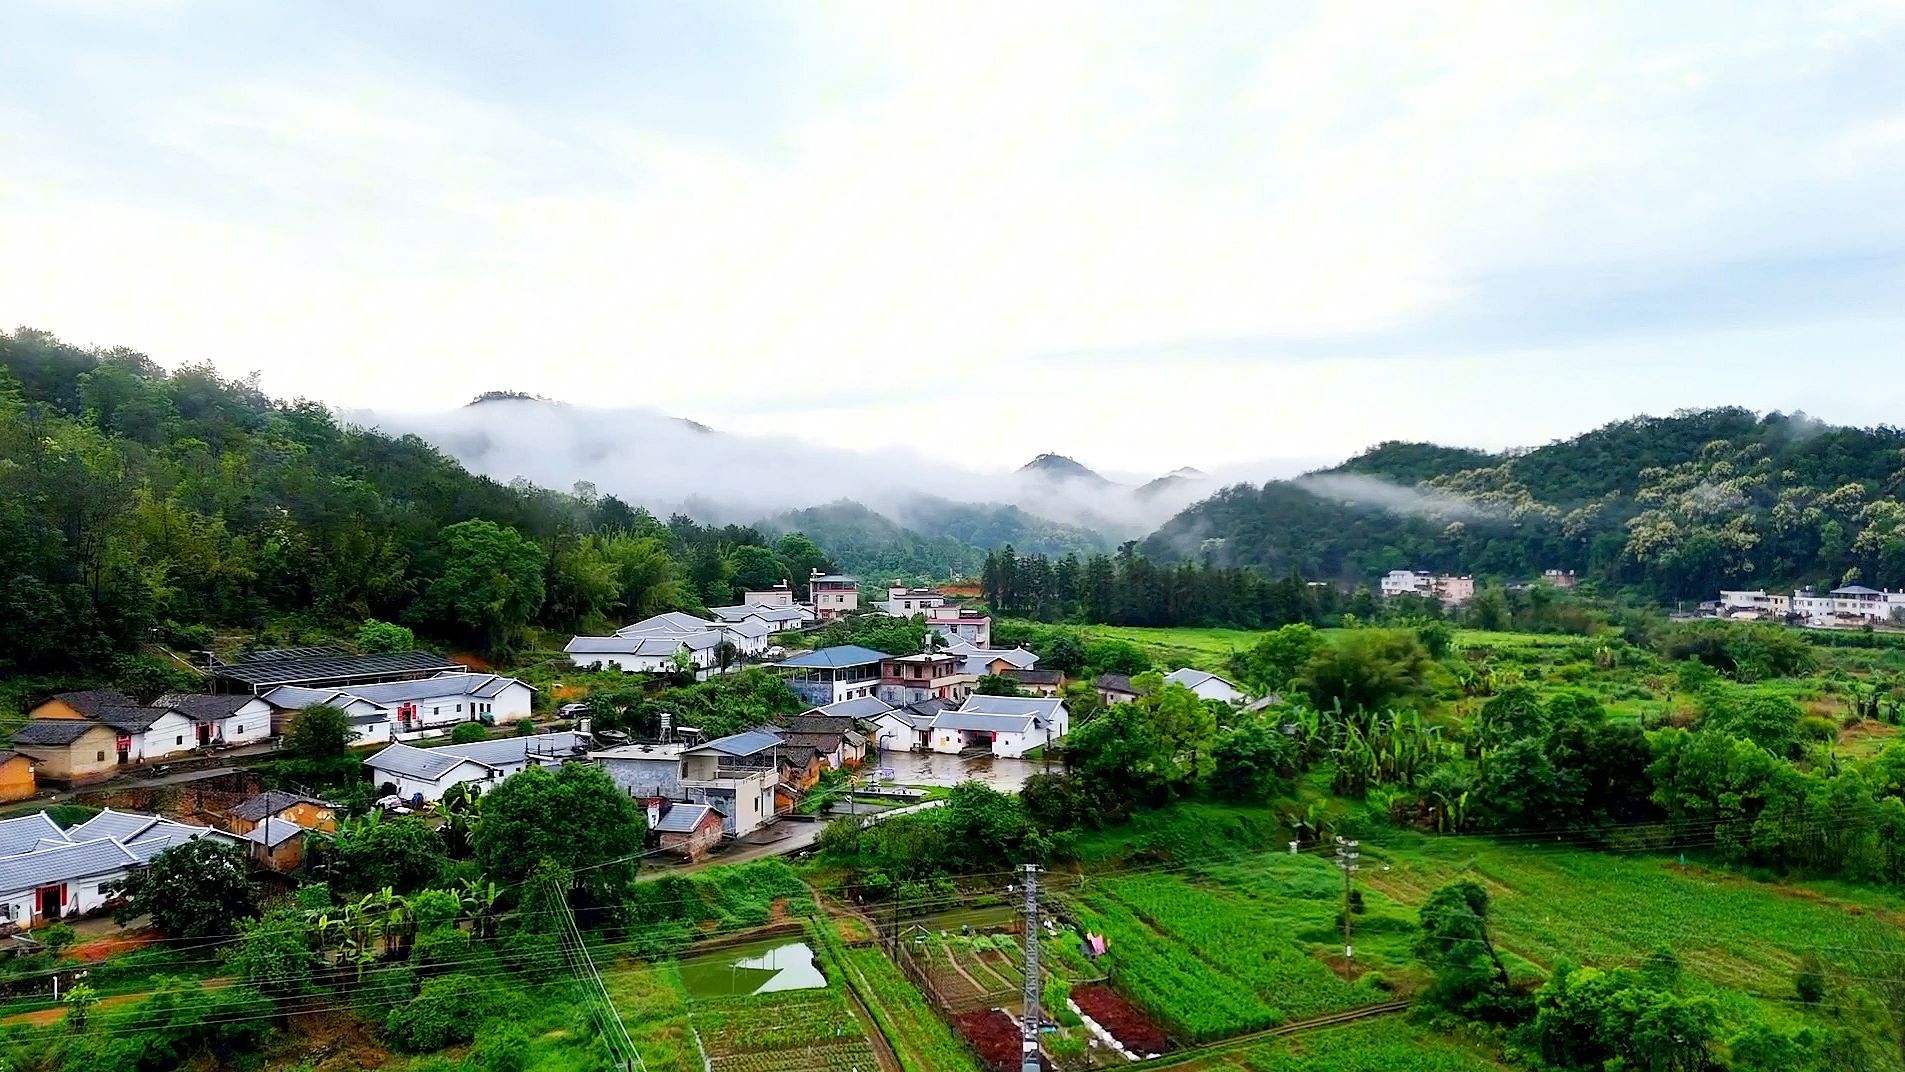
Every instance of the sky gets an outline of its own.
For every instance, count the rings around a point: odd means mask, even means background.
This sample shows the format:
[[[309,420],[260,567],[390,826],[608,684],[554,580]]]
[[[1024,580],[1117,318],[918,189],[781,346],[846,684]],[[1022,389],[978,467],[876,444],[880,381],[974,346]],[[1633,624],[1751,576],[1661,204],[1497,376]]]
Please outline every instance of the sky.
[[[1864,0],[1780,4],[1026,3],[198,3],[187,0],[0,0],[0,323],[35,326],[82,345],[134,347],[169,367],[199,361],[346,409],[427,415],[494,388],[524,391],[591,407],[682,415],[728,431],[874,453],[900,448],[989,470],[1055,450],[1114,474],[1342,457],[1383,439],[1423,439],[1493,448],[1538,444],[1636,413],[1730,403],[1851,423],[1900,422],[1905,385],[1905,3]]]

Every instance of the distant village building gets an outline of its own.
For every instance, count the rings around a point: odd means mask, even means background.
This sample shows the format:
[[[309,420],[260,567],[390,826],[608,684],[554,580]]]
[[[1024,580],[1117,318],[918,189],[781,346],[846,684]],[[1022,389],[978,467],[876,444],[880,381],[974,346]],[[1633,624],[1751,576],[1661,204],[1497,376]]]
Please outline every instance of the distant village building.
[[[932,588],[909,588],[898,585],[888,587],[887,597],[875,605],[884,613],[896,617],[908,617],[946,606],[947,600],[943,594]]]
[[[720,842],[724,832],[724,816],[708,804],[677,803],[666,799],[649,802],[649,829],[659,848],[672,852],[693,863],[703,858]]]
[[[1573,589],[1577,583],[1577,578],[1575,572],[1571,570],[1548,569],[1543,571],[1542,580],[1554,587],[1560,589]]]
[[[784,581],[767,590],[748,590],[743,593],[742,604],[769,607],[793,607],[796,603],[795,595],[791,587]]]
[[[992,618],[981,612],[953,606],[944,606],[927,611],[927,625],[930,630],[952,642],[964,642],[979,647],[985,647],[991,644]]]
[[[261,697],[273,709],[278,733],[295,712],[320,703],[344,710],[359,745],[415,740],[445,735],[460,723],[473,722],[488,725],[508,725],[531,718],[535,688],[520,680],[493,674],[457,672],[426,678],[358,685],[342,688],[276,687]]]
[[[1062,700],[975,695],[969,697],[960,708],[941,712],[933,718],[930,729],[930,750],[953,755],[976,750],[1006,758],[1022,757],[1028,751],[1064,737],[1069,729],[1069,715]]]
[[[1215,674],[1191,668],[1183,668],[1164,675],[1165,684],[1176,684],[1185,687],[1203,699],[1229,703],[1240,703],[1247,699],[1245,692],[1237,685]]]
[[[1107,706],[1115,704],[1128,703],[1137,699],[1140,695],[1128,675],[1107,673],[1100,675],[1093,684],[1101,702]]]
[[[851,576],[821,574],[817,569],[810,578],[809,584],[811,601],[820,620],[828,620],[859,608],[859,580]]]
[[[1408,570],[1394,570],[1385,575],[1379,582],[1380,593],[1385,599],[1406,595],[1438,599],[1445,604],[1455,606],[1469,603],[1475,595],[1475,582],[1471,576],[1440,575]]]
[[[532,765],[552,768],[570,760],[584,758],[591,739],[576,732],[556,732],[421,749],[404,743],[393,743],[364,761],[373,783],[407,800],[438,801],[456,784],[469,784],[482,792]]]
[[[876,695],[886,704],[896,706],[919,700],[935,698],[957,704],[963,700],[976,682],[976,677],[965,672],[965,657],[943,652],[935,652],[885,658],[880,665],[880,679]]]

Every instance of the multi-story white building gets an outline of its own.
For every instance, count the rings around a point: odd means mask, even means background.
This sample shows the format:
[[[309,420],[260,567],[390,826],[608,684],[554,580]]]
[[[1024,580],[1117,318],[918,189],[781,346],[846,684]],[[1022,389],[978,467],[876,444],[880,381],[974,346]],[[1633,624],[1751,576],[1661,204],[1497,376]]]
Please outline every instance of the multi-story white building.
[[[1380,593],[1385,599],[1406,595],[1414,595],[1426,598],[1435,598],[1448,605],[1461,605],[1473,600],[1476,584],[1471,576],[1440,575],[1408,570],[1394,570],[1385,575],[1379,582]]]
[[[858,578],[844,575],[825,575],[815,571],[810,580],[810,596],[815,612],[821,620],[828,620],[859,608]]]
[[[1759,590],[1723,590],[1720,594],[1719,604],[1721,612],[1724,616],[1743,619],[1781,619],[1793,612],[1793,597]]]

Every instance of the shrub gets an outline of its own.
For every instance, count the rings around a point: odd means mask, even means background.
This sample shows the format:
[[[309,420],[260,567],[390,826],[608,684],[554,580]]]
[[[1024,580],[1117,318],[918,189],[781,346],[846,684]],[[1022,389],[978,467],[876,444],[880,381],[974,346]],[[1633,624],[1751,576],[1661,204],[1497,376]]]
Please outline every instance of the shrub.
[[[429,980],[409,1003],[392,1010],[386,1022],[386,1032],[394,1046],[407,1052],[422,1053],[472,1041],[475,1036],[475,1025],[481,1022],[489,1008],[491,991],[483,981],[471,975],[455,974]]]
[[[529,1042],[528,1034],[515,1023],[507,1021],[491,1021],[479,1030],[472,1056],[478,1066],[486,1072],[521,1072],[527,1066]]]
[[[477,722],[466,722],[456,725],[450,736],[451,742],[455,744],[467,744],[480,742],[488,739],[488,733],[482,724]]]
[[[1826,983],[1823,964],[1815,954],[1809,953],[1802,957],[1795,970],[1794,984],[1795,994],[1800,1001],[1815,1005],[1821,1003],[1825,997]]]

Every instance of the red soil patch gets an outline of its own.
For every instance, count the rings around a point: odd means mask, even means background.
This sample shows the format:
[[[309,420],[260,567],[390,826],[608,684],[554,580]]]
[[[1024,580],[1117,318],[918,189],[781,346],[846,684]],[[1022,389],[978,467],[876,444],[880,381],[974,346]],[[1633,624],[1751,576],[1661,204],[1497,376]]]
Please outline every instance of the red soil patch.
[[[1010,1015],[999,1009],[987,1009],[957,1014],[954,1018],[960,1030],[973,1045],[986,1065],[998,1072],[1008,1072],[1019,1067],[1022,1052],[1020,1026]]]
[[[1073,990],[1072,998],[1082,1011],[1106,1030],[1129,1050],[1140,1055],[1161,1054],[1171,1049],[1170,1040],[1157,1025],[1114,991],[1101,984],[1093,984]]]
[[[111,957],[130,952],[161,941],[162,937],[156,929],[144,928],[139,930],[104,936],[75,944],[68,953],[75,959],[91,962],[103,961]]]

